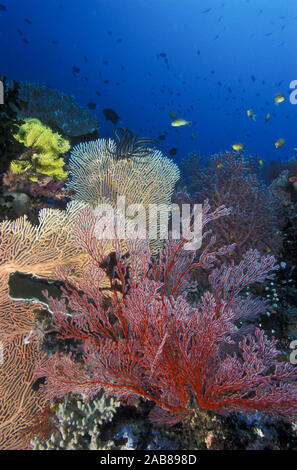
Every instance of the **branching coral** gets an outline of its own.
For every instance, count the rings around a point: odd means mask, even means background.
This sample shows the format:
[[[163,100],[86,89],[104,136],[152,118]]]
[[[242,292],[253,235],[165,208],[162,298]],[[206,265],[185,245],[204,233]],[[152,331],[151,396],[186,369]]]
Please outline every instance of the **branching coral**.
[[[100,450],[115,447],[114,443],[105,443],[100,432],[100,426],[111,421],[116,412],[117,408],[120,406],[120,402],[111,397],[106,396],[101,392],[90,402],[85,402],[83,397],[67,398],[59,405],[55,414],[57,418],[57,431],[52,434],[50,439],[40,441],[35,438],[32,442],[33,449],[44,450],[74,450],[83,449]]]

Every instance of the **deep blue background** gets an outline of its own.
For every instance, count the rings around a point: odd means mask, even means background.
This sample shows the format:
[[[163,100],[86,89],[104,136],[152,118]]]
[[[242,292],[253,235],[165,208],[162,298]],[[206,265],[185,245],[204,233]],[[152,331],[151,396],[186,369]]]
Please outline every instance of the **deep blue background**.
[[[297,0],[50,0],[0,0],[8,9],[0,12],[1,51],[0,62],[0,74],[6,74],[9,78],[43,83],[75,96],[78,102],[85,106],[91,101],[97,104],[96,112],[101,122],[101,137],[110,136],[113,125],[105,120],[101,110],[106,107],[112,107],[122,118],[118,125],[130,127],[136,133],[154,138],[167,131],[167,138],[157,146],[165,152],[177,146],[179,159],[190,151],[198,151],[206,155],[230,148],[234,142],[242,141],[249,153],[257,153],[262,159],[286,159],[292,156],[297,145],[296,135],[297,107],[289,103],[289,83],[297,77]],[[192,126],[176,129],[170,126],[169,110],[192,122]],[[286,101],[278,106],[273,105],[273,97],[278,91],[286,95]],[[274,144],[281,137],[286,139],[286,145],[277,150]],[[247,117],[246,112],[251,107],[256,115],[256,123]],[[157,55],[162,52],[167,54],[169,70],[164,59]],[[272,112],[271,120],[265,125],[266,112]],[[80,68],[80,74],[73,74],[72,65]],[[189,137],[192,132],[196,135],[194,141]],[[25,18],[30,19],[32,23],[27,25]],[[23,37],[30,43],[25,45]],[[20,28],[22,36],[16,31]]]

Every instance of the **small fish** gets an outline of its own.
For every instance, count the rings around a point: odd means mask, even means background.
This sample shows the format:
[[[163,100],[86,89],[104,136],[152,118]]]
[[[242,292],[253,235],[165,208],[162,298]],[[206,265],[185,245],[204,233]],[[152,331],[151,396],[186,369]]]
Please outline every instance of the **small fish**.
[[[289,178],[289,182],[293,183],[297,182],[297,176],[293,176]]]
[[[239,142],[238,143],[234,143],[232,146],[233,150],[239,151],[243,149],[244,146],[243,143]]]
[[[263,166],[264,162],[263,160],[259,160],[259,166]]]
[[[92,102],[89,102],[87,105],[89,109],[94,110],[96,109],[96,103]]]
[[[255,121],[256,120],[256,116],[252,110],[253,109],[248,109],[247,112],[247,116],[253,120]]]
[[[283,94],[279,93],[275,95],[274,99],[274,103],[277,105],[286,100],[285,99],[285,98]]]
[[[178,150],[177,148],[173,148],[169,150],[168,153],[168,154],[172,156],[176,155],[176,154]]]
[[[224,164],[223,163],[219,163],[217,166],[218,169],[220,169],[224,168]]]
[[[195,136],[193,132],[190,134],[190,137],[193,141],[195,137]]]
[[[176,113],[172,110],[169,111],[169,116],[173,119],[175,120],[177,118]]]
[[[7,9],[5,5],[1,4],[0,5],[0,11],[7,11]]]
[[[27,24],[31,24],[32,23],[30,19],[26,18],[25,17],[25,21]]]
[[[171,126],[175,127],[186,126],[184,125],[189,125],[192,123],[189,121],[185,121],[187,120],[180,118],[182,119],[177,119],[171,122]]]
[[[114,110],[110,108],[105,108],[104,110],[103,108],[103,113],[106,119],[107,120],[111,121],[113,124],[117,124],[117,123],[120,118]]]
[[[271,116],[270,112],[269,114],[268,112],[265,117],[265,122],[267,123],[269,120]]]
[[[280,138],[280,140],[279,138],[275,144],[275,147],[278,148],[282,147],[285,143],[285,139],[284,138]]]
[[[74,65],[73,67],[72,65],[72,68],[73,72],[78,73],[80,72],[80,69]]]

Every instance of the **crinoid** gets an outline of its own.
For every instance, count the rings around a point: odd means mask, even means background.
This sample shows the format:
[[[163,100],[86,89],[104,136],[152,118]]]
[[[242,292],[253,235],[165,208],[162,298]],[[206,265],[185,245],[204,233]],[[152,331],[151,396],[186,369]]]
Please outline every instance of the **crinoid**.
[[[155,141],[149,138],[140,138],[133,133],[130,129],[126,128],[119,128],[113,130],[113,134],[115,138],[116,142],[116,146],[114,150],[110,148],[109,141],[107,141],[106,146],[109,153],[117,160],[124,159],[128,159],[136,157],[144,157],[149,155],[155,150],[148,147],[155,145]]]

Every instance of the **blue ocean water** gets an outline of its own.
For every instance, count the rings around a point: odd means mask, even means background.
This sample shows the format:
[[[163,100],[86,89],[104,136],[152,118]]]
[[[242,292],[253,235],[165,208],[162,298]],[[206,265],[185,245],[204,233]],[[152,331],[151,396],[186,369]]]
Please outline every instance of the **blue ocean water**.
[[[206,155],[229,149],[234,142],[242,142],[249,154],[257,154],[264,160],[283,160],[293,156],[296,145],[296,128],[297,106],[290,103],[290,82],[297,79],[296,56],[297,30],[297,0],[149,0],[1,0],[0,13],[0,34],[1,42],[0,71],[10,79],[42,83],[74,96],[81,105],[96,104],[94,112],[101,121],[100,137],[110,136],[115,125],[106,120],[102,112],[104,108],[113,108],[120,117],[118,126],[131,128],[138,135],[159,139],[158,146],[166,155],[171,148],[178,148],[176,158],[181,158],[190,151],[198,151]],[[178,117],[191,121],[191,126],[171,127],[170,110]],[[282,93],[287,99],[277,107],[272,100],[276,93]],[[279,137],[285,139],[285,145],[279,149],[274,146]],[[256,116],[256,122],[247,117],[247,109],[252,109]],[[265,115],[270,112],[271,119],[266,123]]]

